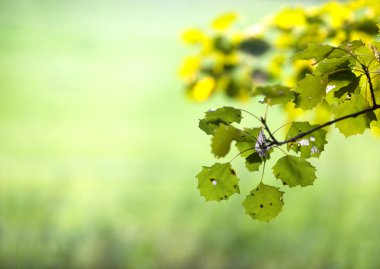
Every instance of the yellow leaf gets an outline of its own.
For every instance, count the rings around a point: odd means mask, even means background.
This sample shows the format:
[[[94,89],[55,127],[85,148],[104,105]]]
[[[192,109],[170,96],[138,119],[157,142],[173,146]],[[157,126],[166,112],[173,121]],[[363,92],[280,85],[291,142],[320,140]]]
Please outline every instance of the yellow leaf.
[[[380,129],[379,127],[375,125],[375,122],[371,122],[370,126],[372,135],[379,138],[380,136]]]
[[[330,120],[332,115],[330,110],[327,104],[323,102],[321,102],[316,108],[314,114],[315,112],[314,118],[312,121],[313,124],[322,124]]]
[[[211,24],[213,29],[221,31],[228,29],[233,23],[237,20],[238,16],[236,13],[230,12],[225,14],[224,14],[215,19]]]
[[[180,78],[186,81],[189,81],[193,79],[198,71],[200,67],[201,61],[198,56],[192,56],[185,58],[179,70],[179,74]]]
[[[188,44],[192,44],[192,45],[196,44],[200,44],[207,38],[205,34],[202,30],[195,28],[189,28],[183,32],[181,37],[182,41]]]
[[[291,102],[290,102],[285,105],[285,110],[287,113],[289,121],[293,121],[299,119],[305,113],[302,109],[298,108],[295,108],[295,104]]]
[[[274,25],[282,29],[289,30],[297,26],[297,27],[306,25],[305,11],[301,8],[285,8],[277,14],[274,19]]]
[[[214,78],[210,76],[207,76],[197,81],[193,87],[191,93],[193,99],[198,102],[202,102],[207,100],[215,89],[215,85],[216,83]]]

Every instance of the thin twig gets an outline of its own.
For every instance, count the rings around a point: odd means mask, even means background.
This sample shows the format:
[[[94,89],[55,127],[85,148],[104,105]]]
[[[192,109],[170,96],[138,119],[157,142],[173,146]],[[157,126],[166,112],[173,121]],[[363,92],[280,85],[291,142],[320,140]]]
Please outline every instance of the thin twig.
[[[309,130],[305,132],[299,134],[293,137],[283,141],[273,141],[266,145],[268,147],[272,146],[277,145],[277,146],[293,142],[310,134],[316,131],[325,127],[341,121],[350,118],[354,118],[363,114],[376,110],[380,108],[380,105],[376,105],[361,111],[347,115],[344,116],[327,122],[323,124]]]

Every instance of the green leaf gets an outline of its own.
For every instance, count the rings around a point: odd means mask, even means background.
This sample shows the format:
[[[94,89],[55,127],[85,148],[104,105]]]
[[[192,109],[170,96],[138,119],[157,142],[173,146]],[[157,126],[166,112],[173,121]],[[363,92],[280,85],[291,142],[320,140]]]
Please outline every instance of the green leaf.
[[[304,159],[300,157],[288,155],[279,159],[273,168],[273,172],[276,178],[282,180],[283,184],[290,187],[294,187],[299,185],[303,187],[305,186],[312,185],[316,178],[315,173],[316,169],[308,162]]]
[[[252,172],[259,171],[259,168],[263,162],[263,158],[261,158],[257,152],[255,152],[247,157],[246,160],[245,164],[248,171]]]
[[[341,95],[348,92],[341,93],[343,92],[338,90],[340,90],[345,87],[344,91],[352,90],[352,86],[348,87],[350,85],[356,85],[358,82],[358,78],[350,71],[341,71],[333,74],[329,75],[329,80],[328,84],[326,88],[326,94],[330,91],[339,91],[340,96]]]
[[[239,123],[240,123],[242,118],[242,114],[240,109],[236,109],[232,107],[223,106],[225,107],[210,110],[205,113],[205,118],[209,121],[221,121],[227,124],[230,124],[234,122]]]
[[[209,110],[205,113],[205,117],[199,121],[199,123],[198,127],[207,134],[209,135],[213,135],[216,129],[222,124],[228,125],[234,122],[239,123],[241,122],[242,116],[241,110],[230,107],[221,107],[223,108]]]
[[[339,58],[344,57],[351,54],[355,54],[355,51],[360,48],[364,46],[364,43],[360,40],[353,40],[355,41],[351,41],[345,42],[343,43],[332,51],[328,56],[328,58]]]
[[[246,211],[246,214],[252,217],[252,219],[256,219],[260,221],[264,221],[268,222],[277,216],[282,210],[284,204],[283,200],[283,196],[284,192],[280,191],[278,188],[260,183],[257,187],[253,189],[243,202],[242,204]]]
[[[239,135],[239,130],[233,127],[233,126],[221,124],[216,130],[215,128],[214,134],[212,138],[212,145],[211,143],[212,152],[217,158],[226,156],[228,153],[230,149],[231,142],[236,139]]]
[[[297,95],[295,103],[296,103],[296,106],[305,110],[309,110],[313,108],[319,104],[326,95],[327,80],[327,76],[323,76],[313,75],[307,74],[305,78],[299,82],[295,90],[300,95]]]
[[[239,186],[238,187],[239,180],[236,176],[235,172],[229,163],[216,163],[210,167],[203,167],[201,171],[196,177],[198,180],[198,188],[200,192],[201,196],[205,197],[206,201],[217,201],[226,200],[235,193],[240,193]]]
[[[356,54],[357,54],[359,59],[365,66],[369,66],[371,64],[369,63],[373,64],[373,60],[376,60],[376,58],[373,52],[375,52],[372,50],[374,49],[369,46],[365,46],[361,47],[356,50]]]
[[[379,63],[380,61],[380,42],[377,42],[375,41],[370,44],[370,47],[375,58]]]
[[[270,105],[285,104],[288,102],[292,101],[294,98],[294,92],[291,91],[290,88],[279,85],[275,85],[271,86],[265,86],[257,87],[255,90],[254,95],[265,95],[264,102]]]
[[[365,129],[369,127],[369,119],[365,115],[361,115],[354,118],[350,118],[337,122],[335,125],[343,135],[347,137],[355,134],[359,134],[364,133]],[[345,101],[337,107],[335,111],[334,110],[335,119],[367,109],[369,107],[367,102],[363,96],[359,94],[352,94],[350,100]]]
[[[237,138],[237,141],[235,145],[241,154],[240,156],[243,157],[247,157],[256,152],[255,150],[255,146],[257,142],[257,137],[258,137],[261,130],[261,128],[246,128],[241,134],[239,138]]]
[[[366,18],[359,21],[357,21],[353,23],[353,27],[355,30],[363,32],[369,35],[376,35],[378,31],[378,28],[374,20]]]
[[[215,129],[217,129],[221,123],[225,123],[224,122],[219,120],[215,121],[210,121],[205,118],[200,120],[199,119],[199,123],[198,127],[206,133],[206,134],[211,135],[214,133]]]
[[[300,152],[302,158],[319,157],[321,153],[324,149],[325,144],[327,144],[326,137],[326,131],[322,129],[313,132],[301,138],[294,142],[288,143],[287,147],[289,151],[290,149],[297,153]],[[320,125],[311,125],[307,122],[293,122],[286,135],[286,139],[290,139],[300,134],[308,131],[319,126]]]
[[[254,56],[259,56],[267,52],[270,47],[268,43],[265,40],[257,38],[249,38],[244,40],[239,44],[239,48],[242,52],[253,55]]]
[[[349,64],[350,64],[349,60],[349,56],[344,56],[340,58],[326,59],[324,59],[318,63],[318,65],[316,69],[316,73],[320,75],[325,75],[340,69],[347,69]]]
[[[327,45],[313,44],[309,44],[307,48],[304,50],[295,54],[294,59],[299,60],[306,60],[315,59],[317,63],[318,62],[325,58],[330,53],[334,50],[334,47]]]
[[[342,96],[346,97],[347,94],[351,94],[355,92],[358,88],[360,81],[362,75],[358,76],[360,77],[355,77],[351,82],[351,83],[346,86],[343,87],[336,91],[334,91],[334,96],[338,98],[341,98]]]

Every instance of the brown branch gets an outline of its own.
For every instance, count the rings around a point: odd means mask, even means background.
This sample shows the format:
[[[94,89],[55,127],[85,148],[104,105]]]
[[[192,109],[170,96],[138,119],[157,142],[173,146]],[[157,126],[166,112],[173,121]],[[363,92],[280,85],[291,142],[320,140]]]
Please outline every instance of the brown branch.
[[[376,100],[375,97],[374,89],[372,81],[370,75],[370,73],[367,67],[363,66],[364,72],[367,78],[368,83],[370,88],[371,97],[372,99],[373,107],[377,106]]]
[[[286,140],[282,141],[277,141],[273,140],[268,144],[264,147],[268,147],[276,145],[278,146],[292,142],[294,142],[299,139],[304,137],[316,131],[325,127],[341,121],[350,118],[354,118],[363,114],[376,110],[380,108],[380,105],[375,105],[371,107],[361,111],[347,115],[344,116],[327,122],[323,124],[309,130],[305,132],[298,134],[298,135]],[[267,130],[270,135],[271,133]]]

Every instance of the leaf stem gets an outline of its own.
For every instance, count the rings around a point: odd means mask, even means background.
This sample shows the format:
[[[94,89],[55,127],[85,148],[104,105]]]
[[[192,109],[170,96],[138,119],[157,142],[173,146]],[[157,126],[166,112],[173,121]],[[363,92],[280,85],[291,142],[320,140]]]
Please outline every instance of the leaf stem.
[[[247,110],[243,109],[239,109],[242,111],[252,116],[257,119],[257,120],[261,122],[261,119],[257,116],[253,114]]]
[[[277,140],[272,133],[269,128],[267,124],[265,119],[263,118],[261,118],[261,121],[264,126],[265,129],[268,133],[272,140],[273,141],[269,144],[273,143],[276,144],[279,142]]]

